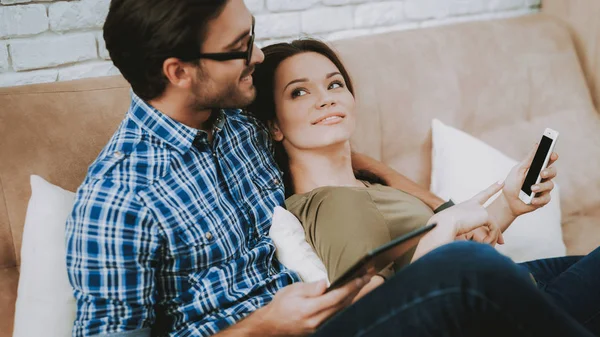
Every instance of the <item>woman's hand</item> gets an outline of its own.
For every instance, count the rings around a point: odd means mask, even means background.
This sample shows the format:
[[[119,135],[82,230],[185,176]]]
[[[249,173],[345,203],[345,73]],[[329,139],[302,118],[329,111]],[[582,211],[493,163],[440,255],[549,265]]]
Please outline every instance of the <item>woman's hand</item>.
[[[556,168],[552,166],[558,159],[558,154],[553,152],[547,167],[541,173],[542,180],[537,184],[532,186],[532,191],[537,193],[529,205],[519,199],[519,193],[536,152],[538,145],[537,143],[524,160],[513,168],[508,175],[505,181],[505,186],[502,195],[505,200],[508,209],[513,217],[517,217],[524,214],[531,212],[548,204],[551,199],[550,193],[554,187],[554,183],[552,180],[556,177],[557,173]]]
[[[428,252],[438,247],[453,241],[458,237],[469,234],[478,228],[486,228],[486,234],[481,241],[487,243],[494,244],[501,239],[501,231],[493,222],[484,205],[489,199],[503,188],[503,183],[495,183],[469,200],[449,208],[435,215],[430,219],[429,223],[437,223],[436,227],[421,239],[413,257],[414,261]]]

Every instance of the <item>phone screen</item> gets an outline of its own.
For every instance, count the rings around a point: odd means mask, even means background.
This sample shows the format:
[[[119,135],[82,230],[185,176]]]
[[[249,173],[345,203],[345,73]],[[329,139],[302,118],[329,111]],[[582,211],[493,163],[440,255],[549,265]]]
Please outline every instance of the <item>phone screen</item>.
[[[543,168],[544,161],[552,143],[552,139],[544,135],[539,145],[529,170],[523,184],[521,190],[528,195],[532,194],[531,188],[536,182],[538,176]]]

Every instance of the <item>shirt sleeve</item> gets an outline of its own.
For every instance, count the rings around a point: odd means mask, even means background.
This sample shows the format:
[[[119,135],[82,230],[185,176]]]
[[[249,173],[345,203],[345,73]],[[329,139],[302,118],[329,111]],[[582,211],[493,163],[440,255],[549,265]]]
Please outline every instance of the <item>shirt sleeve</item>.
[[[306,240],[313,248],[326,267],[329,280],[333,282],[369,252],[374,249],[391,241],[390,235],[385,220],[378,210],[367,192],[343,188],[325,188],[311,195],[300,211],[293,206],[291,211],[300,219],[305,230]],[[392,268],[387,268],[378,273],[388,279],[393,273]]]
[[[77,312],[72,335],[77,337],[130,331],[150,327],[154,320],[153,306],[155,302],[155,271],[153,267],[159,246],[158,227],[149,209],[143,205],[139,197],[121,184],[106,180],[96,180],[83,185],[78,192],[73,211],[67,222],[66,237],[67,270],[77,303]]]

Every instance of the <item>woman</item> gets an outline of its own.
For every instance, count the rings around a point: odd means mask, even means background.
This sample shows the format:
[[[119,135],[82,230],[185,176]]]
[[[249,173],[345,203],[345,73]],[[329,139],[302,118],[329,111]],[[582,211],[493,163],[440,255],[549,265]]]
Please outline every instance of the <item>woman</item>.
[[[307,240],[325,263],[330,280],[334,279],[368,251],[427,223],[438,223],[437,227],[424,237],[415,249],[396,262],[395,269],[399,269],[434,249],[459,238],[478,237],[480,241],[493,244],[503,242],[501,234],[517,216],[546,205],[549,201],[556,170],[552,167],[545,169],[542,176],[546,178],[532,189],[538,193],[531,206],[519,201],[518,193],[536,148],[509,173],[504,183],[495,184],[468,201],[435,214],[417,198],[396,189],[382,185],[376,177],[358,174],[352,170],[350,140],[356,124],[354,93],[350,77],[336,54],[324,43],[313,40],[298,40],[291,43],[281,43],[264,48],[265,60],[256,70],[254,77],[258,92],[257,101],[248,109],[268,126],[276,143],[275,152],[276,159],[284,175],[287,208],[298,217],[304,226]],[[522,264],[532,273],[540,288],[552,295],[555,301],[596,334],[600,333],[600,294],[594,286],[600,285],[600,249],[585,257],[572,257]],[[358,297],[375,288],[395,272],[390,269],[373,278]],[[500,190],[504,192],[487,209],[482,206],[490,197]],[[552,162],[559,158],[553,153]]]

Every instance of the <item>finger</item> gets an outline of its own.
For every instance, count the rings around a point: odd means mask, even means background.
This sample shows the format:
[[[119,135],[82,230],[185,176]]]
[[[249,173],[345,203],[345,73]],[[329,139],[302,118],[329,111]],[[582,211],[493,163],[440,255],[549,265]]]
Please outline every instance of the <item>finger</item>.
[[[558,159],[558,154],[555,152],[553,152],[550,157],[550,159],[548,165],[549,166],[550,166],[555,163]]]
[[[488,231],[486,227],[482,227],[478,228],[472,232],[470,232],[475,234],[472,237],[472,241],[483,243],[485,240],[488,234]]]
[[[533,185],[531,188],[532,191],[536,193],[540,193],[549,192],[553,189],[555,185],[553,181],[551,180],[543,182]]]
[[[505,243],[502,232],[500,232],[499,235],[497,243],[501,245],[503,245]]]
[[[305,297],[317,297],[323,294],[327,288],[327,283],[324,279],[319,281],[308,283],[301,283],[302,286],[301,291],[301,295]]]
[[[472,198],[475,200],[481,205],[485,204],[490,198],[498,192],[504,187],[504,183],[502,180],[491,185],[487,188],[476,195]]]
[[[465,234],[461,235],[459,235],[455,237],[455,241],[467,241],[468,239],[467,240],[467,235]]]
[[[331,307],[323,310],[319,312],[314,316],[311,319],[310,325],[315,329],[317,328],[324,322],[329,318],[352,303],[353,298],[352,296],[349,300],[342,303],[338,306]]]
[[[557,175],[557,171],[556,167],[547,167],[547,168],[543,170],[540,174],[540,175],[543,179],[541,180],[549,180],[554,179]]]
[[[484,243],[492,245],[495,245],[498,239],[499,234],[499,230],[498,227],[492,225],[488,225],[488,234],[484,240]]]
[[[349,299],[351,300],[360,290],[365,285],[365,281],[359,278],[347,283],[343,286],[333,290],[323,295],[316,298],[314,304],[315,305],[314,310],[316,312],[320,312],[324,310],[338,306],[346,300]]]
[[[550,193],[547,192],[537,196],[533,199],[532,198],[531,205],[532,205],[536,207],[541,207],[546,205],[551,201],[551,197]]]
[[[530,166],[532,162],[536,152],[539,145],[537,142],[527,155],[525,159],[520,163],[520,168],[522,171],[526,171]]]

